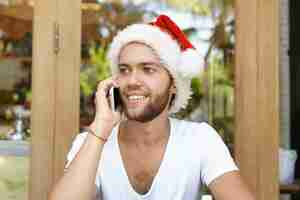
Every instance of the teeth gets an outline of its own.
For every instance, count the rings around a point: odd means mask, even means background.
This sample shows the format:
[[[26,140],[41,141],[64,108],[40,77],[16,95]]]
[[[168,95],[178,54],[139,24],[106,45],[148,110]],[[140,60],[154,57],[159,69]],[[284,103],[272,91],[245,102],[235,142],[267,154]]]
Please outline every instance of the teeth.
[[[128,99],[131,100],[141,100],[147,98],[144,96],[129,96]]]

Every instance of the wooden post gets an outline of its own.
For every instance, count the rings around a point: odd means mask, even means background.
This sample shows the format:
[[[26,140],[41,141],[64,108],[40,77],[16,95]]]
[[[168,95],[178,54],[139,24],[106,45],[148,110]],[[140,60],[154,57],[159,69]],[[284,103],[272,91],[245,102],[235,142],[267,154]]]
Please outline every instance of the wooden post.
[[[278,156],[279,140],[279,66],[278,57],[279,59],[279,1],[275,0],[254,0],[248,1],[240,0],[236,0],[236,86],[235,90],[236,94],[236,118],[235,122],[236,126],[235,141],[235,156],[243,176],[246,180],[255,194],[257,200],[279,200]]]
[[[80,51],[81,41],[81,0],[64,0],[62,1],[58,1],[58,16],[60,44],[60,50],[57,61],[56,80],[56,112],[55,135],[54,144],[55,148],[54,157],[54,183],[62,176],[67,153],[68,153],[73,138],[79,131],[79,120],[80,98],[80,85],[79,81],[81,57]]]
[[[56,80],[56,56],[53,51],[54,45],[53,35],[54,31],[54,23],[56,20],[56,1],[48,0],[42,1],[35,1],[34,9],[33,32],[33,54],[32,77],[32,95],[31,118],[31,130],[32,134],[31,145],[30,175],[29,192],[29,200],[46,200],[49,189],[53,181],[53,162],[54,144],[55,126],[56,104],[55,100],[56,92],[55,84]]]
[[[81,32],[81,11],[80,9],[81,1],[75,0],[54,1],[46,0],[45,1],[35,1],[34,33],[33,80],[32,87],[33,93],[31,126],[32,134],[32,140],[29,199],[32,200],[46,200],[49,192],[54,184],[59,178],[62,175],[66,157],[68,151],[73,137],[79,130],[79,83]]]

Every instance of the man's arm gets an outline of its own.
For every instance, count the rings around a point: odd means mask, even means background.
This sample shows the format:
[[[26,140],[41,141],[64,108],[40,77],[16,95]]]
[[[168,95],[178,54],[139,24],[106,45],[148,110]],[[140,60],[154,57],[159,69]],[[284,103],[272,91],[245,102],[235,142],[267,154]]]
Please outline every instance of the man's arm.
[[[61,179],[58,181],[49,195],[49,200],[64,200],[68,199],[77,200],[84,200],[82,199],[90,200],[95,199],[96,195],[96,191],[95,180],[97,169],[99,161],[103,147],[103,143],[99,140],[95,139],[93,135],[88,134],[86,139],[80,150]]]
[[[121,120],[121,115],[119,111],[113,111],[110,109],[108,100],[106,96],[109,89],[113,86],[118,87],[116,82],[112,77],[98,83],[95,99],[96,111],[94,120],[89,128],[94,134],[88,134],[83,144],[63,176],[55,186],[49,195],[49,200],[88,200],[95,199],[96,193],[95,180],[104,144],[105,141],[110,135],[114,126]]]
[[[231,200],[235,199],[242,200],[255,200],[254,196],[250,191],[243,180],[242,179],[239,172],[238,171],[234,171],[232,172],[228,172],[212,181],[208,186],[213,195],[216,200]]]

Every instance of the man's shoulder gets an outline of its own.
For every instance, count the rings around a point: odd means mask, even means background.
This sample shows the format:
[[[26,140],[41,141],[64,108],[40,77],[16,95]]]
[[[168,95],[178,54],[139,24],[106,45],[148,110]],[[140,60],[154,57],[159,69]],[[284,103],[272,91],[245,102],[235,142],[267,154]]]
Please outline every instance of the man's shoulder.
[[[175,131],[173,132],[176,138],[177,144],[183,147],[179,149],[192,154],[196,151],[200,153],[196,155],[206,156],[204,154],[212,150],[211,149],[211,148],[217,146],[222,143],[222,139],[214,128],[206,122],[198,122],[176,119],[173,120],[174,123]],[[193,155],[192,158],[194,158]]]
[[[180,128],[178,129],[184,130],[188,129],[189,131],[198,130],[210,130],[214,128],[207,123],[208,122],[203,121],[199,122],[193,121],[184,120],[184,119],[171,118],[172,122],[177,129]]]
[[[220,140],[220,137],[216,130],[210,125],[206,122],[198,122],[190,121],[179,119],[172,119],[174,130],[175,135],[182,138],[183,140],[183,137],[187,139],[188,142],[189,140],[196,141],[209,142],[211,141]]]

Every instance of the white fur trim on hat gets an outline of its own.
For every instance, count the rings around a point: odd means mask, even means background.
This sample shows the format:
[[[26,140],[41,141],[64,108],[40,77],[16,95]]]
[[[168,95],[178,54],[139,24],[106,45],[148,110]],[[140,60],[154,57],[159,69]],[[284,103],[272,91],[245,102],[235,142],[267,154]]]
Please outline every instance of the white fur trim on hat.
[[[132,42],[140,42],[145,44],[151,47],[157,54],[163,62],[163,64],[173,77],[175,84],[177,92],[173,103],[170,109],[169,113],[177,113],[180,109],[185,108],[192,93],[191,87],[190,86],[192,77],[200,74],[200,69],[202,66],[201,64],[202,60],[194,49],[189,49],[183,52],[182,52],[176,40],[172,39],[168,33],[161,31],[158,27],[147,24],[134,24],[130,25],[123,30],[118,33],[114,38],[110,46],[108,53],[108,59],[110,63],[112,74],[116,74],[118,71],[118,64],[120,52],[125,45]]]
[[[194,49],[191,49],[191,48],[182,52],[180,63],[179,65],[180,69],[179,69],[181,73],[184,77],[188,77],[192,78],[200,74],[202,71],[204,65],[202,56]]]

